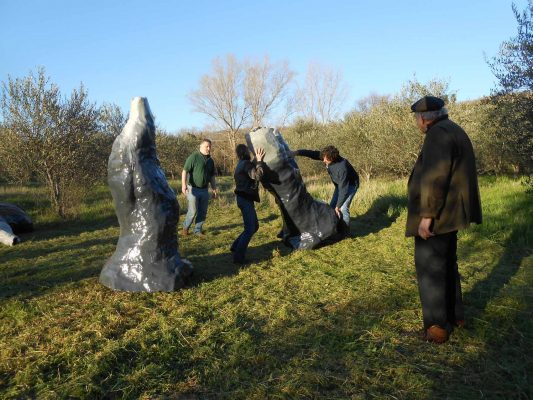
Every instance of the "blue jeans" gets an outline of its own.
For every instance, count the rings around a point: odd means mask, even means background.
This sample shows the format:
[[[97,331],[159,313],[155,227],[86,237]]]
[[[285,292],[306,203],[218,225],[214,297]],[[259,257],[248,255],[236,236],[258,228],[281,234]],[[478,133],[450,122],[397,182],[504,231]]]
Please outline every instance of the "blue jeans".
[[[254,202],[238,195],[236,195],[237,204],[242,214],[244,226],[244,231],[236,238],[231,247],[231,251],[233,252],[233,262],[243,262],[245,258],[245,254],[249,243],[252,237],[259,227],[257,215],[255,209]]]
[[[205,221],[207,213],[209,198],[209,193],[207,188],[196,188],[188,185],[187,201],[188,199],[188,208],[183,227],[184,229],[188,230],[192,224],[194,218],[196,222],[194,233],[198,233],[202,232],[202,226]]]
[[[341,205],[340,210],[342,214],[342,218],[348,227],[350,226],[350,214],[349,209],[352,201],[358,189],[358,184],[354,185],[350,185],[348,188],[348,196],[344,203]],[[330,204],[331,208],[335,208],[337,203],[338,197],[338,187],[336,187]]]

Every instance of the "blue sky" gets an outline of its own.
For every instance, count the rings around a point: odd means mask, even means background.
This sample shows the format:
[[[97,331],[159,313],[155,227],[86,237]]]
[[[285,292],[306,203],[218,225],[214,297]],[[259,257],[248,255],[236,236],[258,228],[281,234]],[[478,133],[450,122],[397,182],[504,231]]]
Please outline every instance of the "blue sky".
[[[22,77],[41,66],[66,95],[83,81],[92,101],[116,103],[127,112],[131,98],[138,95],[147,97],[160,126],[170,131],[193,127],[201,128],[209,121],[205,116],[193,112],[186,94],[198,87],[199,78],[210,71],[211,62],[215,57],[233,53],[240,59],[269,56],[272,61],[288,60],[298,79],[303,79],[310,62],[318,62],[342,71],[350,90],[347,108],[371,93],[394,94],[414,75],[422,82],[435,78],[448,80],[461,101],[489,94],[495,80],[485,61],[484,54],[490,57],[496,54],[501,43],[516,34],[516,23],[509,0],[449,0],[445,2],[381,0],[324,1],[216,1],[198,0],[192,1],[132,0],[121,2],[114,1],[0,0],[0,80],[5,82],[8,76]],[[516,0],[515,4],[523,11],[528,0]]]

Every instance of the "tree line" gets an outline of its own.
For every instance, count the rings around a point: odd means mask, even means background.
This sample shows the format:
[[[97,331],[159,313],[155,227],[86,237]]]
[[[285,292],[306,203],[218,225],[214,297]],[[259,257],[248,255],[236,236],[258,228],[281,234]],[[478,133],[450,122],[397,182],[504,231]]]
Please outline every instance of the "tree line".
[[[428,93],[445,99],[451,118],[463,126],[472,139],[477,155],[479,172],[492,174],[517,173],[531,175],[533,164],[533,0],[529,0],[527,8],[521,12],[513,5],[518,27],[517,35],[501,44],[499,54],[486,62],[500,83],[490,96],[471,101],[459,102],[446,81],[435,79],[423,83],[414,78],[406,83],[400,92],[392,95],[371,95],[358,101],[351,111],[341,115],[342,106],[347,96],[347,87],[338,71],[319,64],[310,64],[303,83],[297,84],[287,61],[273,62],[268,58],[241,61],[230,55],[214,60],[210,72],[201,77],[197,88],[187,95],[195,111],[205,114],[214,124],[210,132],[188,131],[171,134],[158,127],[156,131],[156,143],[161,164],[170,179],[174,179],[179,176],[186,157],[197,148],[200,139],[207,136],[214,141],[213,156],[220,174],[232,173],[235,146],[253,126],[270,125],[280,127],[291,148],[320,148],[328,144],[336,145],[366,179],[381,176],[407,176],[415,160],[423,138],[417,130],[408,106]],[[89,100],[87,90],[82,84],[65,97],[41,67],[36,71],[23,78],[10,78],[2,84],[1,104],[3,120],[0,124],[0,181],[19,184],[36,181],[46,185],[52,207],[63,217],[73,212],[93,185],[105,181],[107,161],[113,141],[123,128],[127,117],[117,105],[106,103],[99,106]],[[299,160],[300,167],[308,173],[319,172],[319,165]]]

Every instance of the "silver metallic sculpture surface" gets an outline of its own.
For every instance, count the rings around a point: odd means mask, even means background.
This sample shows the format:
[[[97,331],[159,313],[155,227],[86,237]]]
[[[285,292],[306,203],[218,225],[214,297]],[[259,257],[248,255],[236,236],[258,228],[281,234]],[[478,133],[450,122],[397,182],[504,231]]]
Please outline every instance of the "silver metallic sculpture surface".
[[[295,249],[309,249],[314,248],[328,241],[340,240],[343,236],[342,220],[338,219],[335,212],[329,205],[314,199],[307,191],[296,162],[290,155],[290,149],[279,131],[272,128],[257,128],[246,135],[246,140],[250,149],[264,148],[266,153],[264,161],[267,167],[264,174],[263,185],[275,198],[277,203],[280,208],[284,223],[283,241]]]
[[[113,197],[115,209],[120,226],[120,235],[115,252],[105,265],[100,275],[100,283],[115,290],[153,292],[174,290],[176,281],[180,286],[191,275],[192,267],[187,261],[181,259],[178,250],[176,226],[178,221],[179,208],[175,193],[169,186],[156,154],[154,121],[146,98],[137,97],[132,100],[129,119],[121,133],[114,142],[108,164],[108,183]]]
[[[30,217],[19,207],[15,205],[7,203],[0,203],[0,243],[10,246],[20,243],[20,238],[16,235],[20,233],[33,232],[33,223]]]

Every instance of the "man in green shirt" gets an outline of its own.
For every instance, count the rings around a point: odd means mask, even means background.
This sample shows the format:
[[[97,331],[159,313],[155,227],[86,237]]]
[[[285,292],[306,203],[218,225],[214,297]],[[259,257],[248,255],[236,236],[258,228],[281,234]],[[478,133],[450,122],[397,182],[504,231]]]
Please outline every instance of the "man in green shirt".
[[[203,235],[202,227],[206,217],[207,213],[209,197],[208,186],[210,183],[215,198],[217,194],[217,190],[215,178],[215,166],[213,160],[210,155],[211,147],[211,141],[208,139],[203,139],[200,145],[199,150],[192,153],[186,160],[182,174],[182,193],[187,197],[188,203],[188,209],[181,234],[188,235],[190,226],[195,218],[195,223],[194,234]]]

